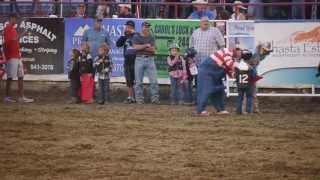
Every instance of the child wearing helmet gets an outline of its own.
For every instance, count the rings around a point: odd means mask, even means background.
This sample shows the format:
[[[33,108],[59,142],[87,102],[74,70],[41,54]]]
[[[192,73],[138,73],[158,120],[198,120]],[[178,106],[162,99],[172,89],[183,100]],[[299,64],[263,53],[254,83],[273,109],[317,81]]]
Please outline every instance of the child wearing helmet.
[[[253,112],[253,94],[255,86],[256,73],[255,69],[251,66],[250,66],[248,62],[251,58],[252,57],[252,53],[251,52],[247,50],[243,50],[240,62],[236,67],[235,70],[235,77],[237,85],[237,89],[238,93],[237,102],[236,113],[238,114],[242,114],[243,112],[242,107],[244,98],[245,96],[246,102],[246,106],[245,110],[248,114]]]
[[[170,95],[171,103],[172,105],[179,104],[181,105],[183,103],[183,99],[184,93],[183,91],[185,86],[185,82],[187,78],[186,64],[184,59],[183,58],[180,54],[180,49],[178,45],[179,44],[174,43],[169,46],[170,55],[167,58],[168,69],[170,78],[171,91]]]
[[[195,57],[197,53],[195,49],[193,47],[186,49],[186,53],[184,57],[186,63],[187,77],[188,77],[187,80],[185,92],[185,104],[188,105],[192,105],[194,101],[195,103],[196,101],[196,93],[197,92],[193,93],[193,83],[195,80],[195,87],[197,82],[197,80],[196,82],[198,71],[197,66],[195,61]]]

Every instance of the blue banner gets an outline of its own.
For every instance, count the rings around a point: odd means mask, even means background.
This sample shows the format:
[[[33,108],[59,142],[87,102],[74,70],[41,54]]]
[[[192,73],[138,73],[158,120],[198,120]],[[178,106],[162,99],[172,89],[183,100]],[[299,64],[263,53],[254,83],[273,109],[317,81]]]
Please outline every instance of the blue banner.
[[[94,23],[94,19],[68,18],[65,18],[65,37],[64,60],[64,71],[66,74],[66,65],[70,57],[70,52],[72,48],[79,48],[81,43],[82,36],[85,31],[90,28],[93,28]],[[123,64],[124,60],[123,53],[123,48],[116,47],[116,42],[121,35],[123,35],[124,28],[124,24],[129,20],[127,19],[103,19],[103,28],[105,28],[109,35],[112,43],[110,54],[111,55],[114,66],[113,72],[112,76],[116,77],[123,76]],[[140,32],[141,28],[142,20],[133,19],[136,25],[136,32]]]

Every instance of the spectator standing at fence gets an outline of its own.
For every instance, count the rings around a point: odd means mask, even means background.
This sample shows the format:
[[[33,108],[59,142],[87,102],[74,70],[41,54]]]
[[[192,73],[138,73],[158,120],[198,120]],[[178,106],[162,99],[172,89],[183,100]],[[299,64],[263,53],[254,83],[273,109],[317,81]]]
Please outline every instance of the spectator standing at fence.
[[[82,42],[84,42],[88,43],[91,49],[91,55],[94,57],[98,55],[98,50],[101,44],[105,43],[110,47],[112,47],[112,43],[111,42],[110,37],[107,31],[103,28],[102,23],[103,20],[99,18],[98,17],[95,21],[94,26],[93,28],[90,28],[84,32],[82,39]]]
[[[110,16],[109,12],[110,14],[110,7],[105,4],[99,4],[97,7],[95,17],[98,18],[102,19],[106,17],[108,17],[108,13]],[[99,3],[104,3],[107,1],[103,0],[98,0]]]
[[[151,103],[156,104],[160,104],[159,97],[159,88],[157,78],[157,71],[156,66],[154,60],[155,50],[156,52],[155,44],[155,40],[150,31],[151,24],[147,22],[142,22],[142,30],[140,34],[135,34],[132,41],[133,45],[137,52],[135,63],[135,79],[136,83],[135,86],[135,90],[136,100],[138,104],[144,104],[143,88],[143,84],[144,72],[146,71],[149,79],[150,85]]]
[[[19,36],[15,28],[15,27],[17,20],[17,15],[12,13],[9,17],[9,23],[4,29],[4,53],[7,60],[6,69],[7,75],[5,99],[4,98],[5,102],[17,102],[11,96],[11,87],[13,79],[18,78],[18,92],[19,96],[18,101],[20,102],[24,102],[29,103],[35,101],[32,99],[26,98],[24,95],[23,81],[24,73],[23,64],[21,56],[19,40]],[[23,34],[20,35],[23,36]]]
[[[217,19],[216,18],[216,13],[210,10],[209,11],[208,2],[207,0],[196,0],[191,3],[194,5],[194,10],[189,17],[189,19],[201,19],[203,17],[207,17],[211,20]]]
[[[80,3],[77,9],[76,10],[74,17],[83,18],[87,18],[86,11],[86,7],[85,3]]]
[[[168,69],[170,77],[170,86],[171,91],[170,95],[171,101],[171,105],[175,105],[177,104],[182,105],[183,103],[184,91],[187,78],[187,76],[186,63],[184,59],[180,54],[180,49],[178,45],[179,44],[174,43],[172,44],[171,44],[169,48],[170,54],[167,58]]]
[[[195,57],[197,53],[194,48],[189,48],[186,50],[186,54],[184,58],[186,62],[187,76],[188,77],[185,90],[185,104],[188,105],[192,105],[193,103],[197,103],[195,102],[196,98],[196,95],[193,93],[194,81],[196,81],[197,77],[198,71],[195,61]],[[196,87],[196,84],[195,85]]]
[[[134,16],[131,12],[131,6],[132,8],[131,4],[119,4],[119,13],[118,17],[121,18],[135,18],[135,14]]]
[[[247,8],[242,5],[243,3],[240,1],[236,1],[234,2],[233,11],[234,12],[231,16],[231,20],[245,20],[247,19],[245,14],[244,12]]]
[[[135,77],[134,65],[135,66],[136,51],[133,47],[132,39],[135,34],[136,34],[135,29],[135,25],[134,21],[130,20],[126,22],[125,26],[124,35],[119,38],[116,43],[117,47],[123,47],[124,49],[124,59],[125,57],[124,66],[124,73],[128,90],[128,96],[124,103],[135,103],[134,87]]]
[[[112,69],[112,62],[111,58],[109,54],[109,47],[105,43],[101,45],[99,49],[99,55],[95,58],[94,65],[97,71],[98,80],[99,88],[99,99],[98,103],[101,104],[109,103],[110,101],[110,81]]]
[[[81,53],[79,61],[79,68],[80,76],[81,88],[80,95],[81,101],[87,104],[93,103],[94,80],[93,73],[93,59],[90,53],[90,47],[88,43],[84,42],[83,42],[80,47],[80,51]]]
[[[68,67],[67,65],[68,73],[68,77],[70,81],[70,89],[71,99],[69,103],[72,104],[79,103],[80,101],[80,85],[81,87],[80,78],[80,70],[79,65],[80,55],[81,55],[79,50],[75,49],[72,49],[70,53],[71,58],[68,62]]]
[[[210,27],[210,23],[208,17],[202,17],[200,23],[200,28],[196,29],[192,34],[191,39],[190,37],[189,47],[194,47],[197,53],[196,59],[198,60],[197,65],[198,65],[205,59],[208,57],[214,52],[224,47],[225,47],[225,42],[222,34],[218,28],[214,27]]]

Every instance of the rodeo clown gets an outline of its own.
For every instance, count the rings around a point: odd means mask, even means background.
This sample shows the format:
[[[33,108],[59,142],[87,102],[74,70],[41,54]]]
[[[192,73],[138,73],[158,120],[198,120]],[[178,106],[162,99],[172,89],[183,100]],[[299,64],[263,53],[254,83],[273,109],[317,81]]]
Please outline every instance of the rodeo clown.
[[[217,114],[229,114],[229,112],[225,110],[225,106],[224,101],[225,96],[223,80],[227,74],[231,78],[233,75],[234,69],[237,63],[235,60],[240,58],[242,55],[242,51],[240,48],[230,49],[224,48],[217,51],[200,64],[198,71],[197,103],[196,112],[198,116],[208,116],[210,115],[205,109],[209,98],[210,101],[217,111]]]

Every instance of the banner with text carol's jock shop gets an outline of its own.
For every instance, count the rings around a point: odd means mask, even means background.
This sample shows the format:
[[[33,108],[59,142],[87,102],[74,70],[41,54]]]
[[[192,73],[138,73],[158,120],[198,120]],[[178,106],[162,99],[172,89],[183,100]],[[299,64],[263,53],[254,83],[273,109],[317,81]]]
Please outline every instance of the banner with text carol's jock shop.
[[[64,25],[63,18],[22,18],[19,19],[16,27],[19,34],[23,34],[20,38],[21,52],[27,74],[59,74],[63,73],[63,60],[64,38]],[[7,23],[6,19],[0,19],[0,32],[2,35],[3,30]],[[1,37],[1,44],[3,44],[3,37]]]
[[[195,30],[199,27],[200,23],[198,20],[184,20],[156,19],[151,20],[147,20],[151,25],[151,31],[155,38],[156,46],[156,53],[155,62],[157,67],[158,73],[158,78],[168,78],[168,72],[167,57],[169,54],[169,48],[170,44],[174,42],[178,44],[180,48],[181,55],[185,54],[185,50],[189,47],[189,42],[192,34],[194,30]],[[218,27],[221,32],[225,35],[225,25],[226,27],[225,21],[210,21],[210,25],[214,27]]]

